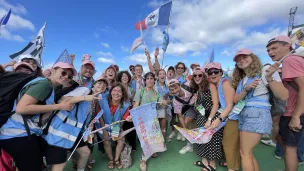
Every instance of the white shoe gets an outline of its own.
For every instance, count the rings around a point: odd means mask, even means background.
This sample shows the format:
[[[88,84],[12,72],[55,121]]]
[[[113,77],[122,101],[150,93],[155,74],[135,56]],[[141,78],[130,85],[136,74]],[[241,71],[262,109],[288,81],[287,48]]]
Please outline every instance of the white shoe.
[[[275,155],[274,156],[275,158],[279,160],[283,159],[282,158],[282,157]]]
[[[182,148],[179,152],[180,154],[184,154],[188,152],[193,152],[193,148],[192,145],[187,144],[187,145]]]
[[[271,140],[261,140],[262,143],[266,145],[273,146],[271,147],[276,147],[276,143],[275,143]]]
[[[175,134],[175,130],[174,132],[173,130],[169,136],[169,140],[170,139],[174,138]]]
[[[177,139],[179,142],[182,138],[182,135],[179,133],[178,132]]]
[[[186,141],[186,138],[182,136],[182,141]]]

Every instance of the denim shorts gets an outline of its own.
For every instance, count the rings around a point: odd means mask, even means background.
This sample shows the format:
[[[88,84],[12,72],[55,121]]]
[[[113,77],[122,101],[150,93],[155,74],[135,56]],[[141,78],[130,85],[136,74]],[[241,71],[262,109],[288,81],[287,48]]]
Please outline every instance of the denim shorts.
[[[270,134],[272,127],[272,121],[271,114],[269,109],[266,109],[254,107],[244,107],[240,114],[239,119],[239,130],[249,132],[263,134]]]
[[[297,132],[294,131],[289,128],[289,123],[291,119],[291,116],[281,116],[279,124],[279,134],[281,137],[284,143],[285,144],[289,146],[297,147],[301,139],[301,136],[303,136],[304,126],[304,116],[301,116],[300,119],[300,123],[302,126],[302,128]]]
[[[184,114],[183,116],[186,117],[193,119],[196,119],[197,113],[194,109],[193,107],[190,107]]]

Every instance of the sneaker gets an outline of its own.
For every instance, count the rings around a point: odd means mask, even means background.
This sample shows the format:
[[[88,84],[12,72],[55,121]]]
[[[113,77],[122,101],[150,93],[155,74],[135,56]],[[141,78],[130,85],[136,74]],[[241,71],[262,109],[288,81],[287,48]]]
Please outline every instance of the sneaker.
[[[182,138],[182,135],[179,133],[178,132],[177,139],[179,142]]]
[[[304,161],[300,162],[298,164],[300,167],[300,165],[304,165]]]
[[[271,140],[261,140],[262,143],[266,145],[273,146],[271,147],[276,147],[276,143],[275,143]]]
[[[283,159],[282,158],[282,157],[275,154],[275,156],[274,157],[279,160]]]
[[[182,148],[179,152],[180,154],[184,154],[188,152],[193,152],[193,148],[192,145],[188,145],[188,144]]]
[[[182,141],[186,141],[186,138],[184,137],[182,137]]]
[[[169,140],[170,139],[174,138],[175,134],[175,130],[174,132],[173,130],[169,136]]]

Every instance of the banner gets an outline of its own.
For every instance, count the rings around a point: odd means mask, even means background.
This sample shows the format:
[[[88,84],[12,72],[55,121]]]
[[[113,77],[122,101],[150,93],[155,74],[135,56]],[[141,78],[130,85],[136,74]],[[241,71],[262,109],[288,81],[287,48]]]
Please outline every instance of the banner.
[[[134,125],[136,129],[137,134],[141,144],[142,149],[144,154],[143,159],[146,160],[150,157],[155,153],[157,152],[161,152],[165,151],[164,137],[163,136],[160,127],[157,115],[156,108],[156,103],[149,103],[140,106],[131,110],[130,111]]]
[[[211,139],[213,135],[214,134],[219,130],[225,126],[227,122],[222,122],[219,126],[219,127],[215,129],[209,128],[207,129],[204,127],[197,128],[190,130],[179,127],[175,125],[174,126],[191,144],[195,143],[196,144],[204,144],[208,143]]]

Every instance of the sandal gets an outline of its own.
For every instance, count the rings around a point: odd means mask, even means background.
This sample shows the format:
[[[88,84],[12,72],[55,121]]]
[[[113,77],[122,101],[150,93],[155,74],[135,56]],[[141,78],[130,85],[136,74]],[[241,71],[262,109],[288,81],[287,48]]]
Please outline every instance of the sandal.
[[[206,165],[204,165],[202,161],[197,161],[194,163],[192,163],[196,166],[204,168],[202,169],[203,171],[207,169],[207,171],[211,171],[210,170]]]
[[[118,170],[121,170],[123,167],[119,160],[116,160],[115,162],[115,166],[116,165]]]
[[[108,163],[107,167],[109,167],[107,168],[111,170],[115,168],[114,161],[112,160],[111,159]]]
[[[157,152],[156,154],[155,152],[152,156],[152,158],[157,158],[158,156]]]
[[[219,165],[223,167],[227,167],[227,163],[225,162],[219,162]]]
[[[214,167],[210,165],[208,165],[209,169],[209,171],[216,171],[216,167]]]

